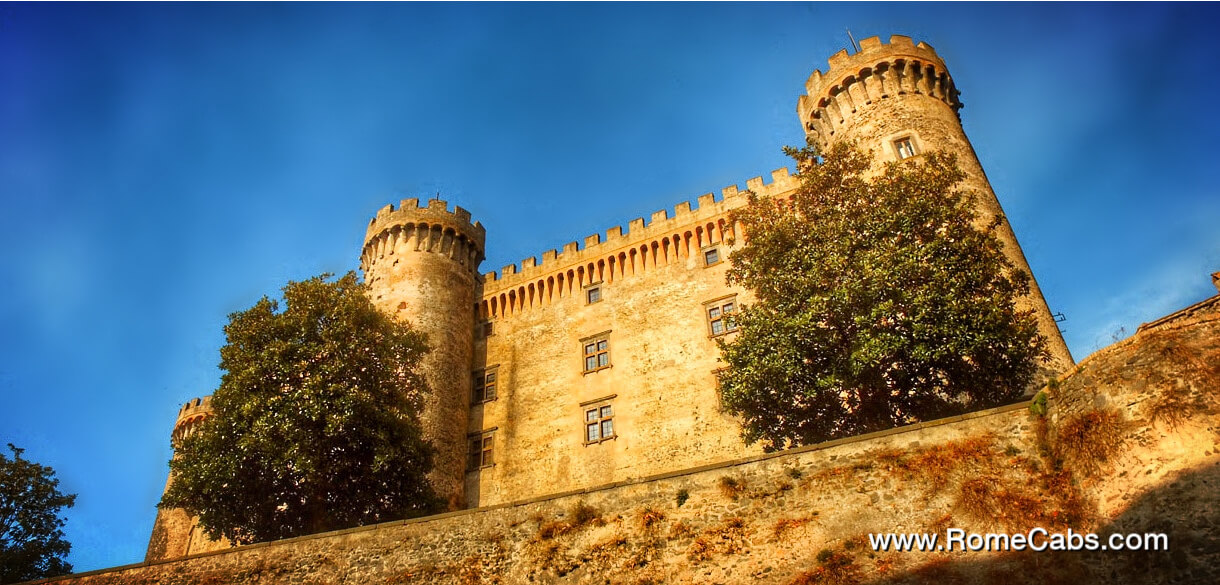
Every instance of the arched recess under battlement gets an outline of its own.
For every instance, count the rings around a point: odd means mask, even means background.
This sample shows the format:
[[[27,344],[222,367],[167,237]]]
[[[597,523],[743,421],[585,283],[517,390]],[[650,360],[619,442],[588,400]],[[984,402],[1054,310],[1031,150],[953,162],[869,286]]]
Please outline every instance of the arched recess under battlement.
[[[528,308],[545,307],[555,304],[557,300],[578,295],[583,288],[596,283],[612,284],[631,276],[640,275],[652,269],[682,263],[683,259],[699,256],[698,250],[710,245],[727,244],[740,235],[740,229],[727,215],[721,214],[704,220],[682,232],[660,235],[597,258],[592,258],[553,272],[541,274],[513,288],[505,287],[506,293],[492,294],[486,314],[490,317],[505,317]],[[459,233],[455,245],[460,245],[466,241]]]

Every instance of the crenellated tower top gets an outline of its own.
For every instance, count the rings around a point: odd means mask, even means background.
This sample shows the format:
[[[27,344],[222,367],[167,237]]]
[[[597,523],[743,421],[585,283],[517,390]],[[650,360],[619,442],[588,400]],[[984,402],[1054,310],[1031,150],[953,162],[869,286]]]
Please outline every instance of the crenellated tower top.
[[[484,258],[486,231],[480,222],[472,222],[470,212],[457,205],[451,212],[446,201],[438,199],[430,200],[422,207],[418,198],[403,199],[397,209],[391,204],[385,206],[369,221],[361,256],[361,268],[367,273],[375,261],[396,249],[398,240],[412,238],[414,251],[439,252],[452,258],[468,268],[473,272]]]
[[[196,398],[188,402],[181,407],[177,416],[171,436],[171,441],[175,446],[184,438],[190,434],[205,420],[213,414],[213,409],[211,403],[211,396],[205,396],[201,398]]]
[[[884,100],[904,94],[926,96],[942,101],[956,114],[963,104],[943,61],[931,46],[923,42],[916,44],[908,36],[894,35],[886,45],[877,36],[860,40],[860,52],[850,55],[845,48],[828,59],[829,67],[827,74],[815,69],[806,82],[807,94],[799,97],[797,110],[806,133],[824,148],[834,141],[856,113]]]

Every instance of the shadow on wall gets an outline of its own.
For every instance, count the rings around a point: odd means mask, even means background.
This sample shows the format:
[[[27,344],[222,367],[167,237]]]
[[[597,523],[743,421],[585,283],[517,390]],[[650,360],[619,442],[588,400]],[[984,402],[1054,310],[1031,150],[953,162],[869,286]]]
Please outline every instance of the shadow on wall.
[[[1111,534],[1162,533],[1169,535],[1168,551],[1020,551],[982,561],[969,561],[969,555],[982,553],[954,553],[904,573],[866,581],[869,585],[1003,583],[1031,583],[1077,585],[1089,583],[1128,583],[1154,585],[1177,583],[1220,583],[1220,461],[1212,461],[1207,467],[1185,472],[1140,498],[1124,513],[1096,531],[1104,543]]]

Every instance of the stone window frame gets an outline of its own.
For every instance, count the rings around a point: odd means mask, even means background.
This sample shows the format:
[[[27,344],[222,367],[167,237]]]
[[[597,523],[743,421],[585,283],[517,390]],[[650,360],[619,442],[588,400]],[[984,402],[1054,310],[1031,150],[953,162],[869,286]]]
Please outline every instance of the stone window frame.
[[[580,344],[582,359],[582,375],[593,373],[612,367],[610,359],[609,338],[611,331],[607,331],[580,339]],[[589,368],[589,358],[594,360],[594,367]]]
[[[704,267],[710,267],[715,266],[724,262],[724,258],[721,252],[719,243],[702,247],[700,251],[700,257]],[[709,253],[715,253],[715,261],[709,262],[708,257]]]
[[[586,285],[582,289],[586,306],[601,302],[604,298],[604,289],[602,280]],[[596,299],[590,298],[594,295],[596,295]]]
[[[737,300],[737,294],[729,294],[703,303],[702,307],[704,320],[707,325],[709,338],[721,337],[735,332],[739,329],[736,323],[729,316],[738,314],[740,310],[740,305]],[[715,322],[720,322],[724,328],[718,333],[715,329]],[[724,307],[732,305],[732,310],[727,312]],[[714,318],[712,314],[713,309],[718,312]]]
[[[498,399],[498,393],[499,377],[498,373],[499,363],[473,372],[472,373],[471,400],[471,406],[474,406],[494,401]]]
[[[475,472],[495,466],[494,455],[494,442],[495,432],[499,427],[494,427],[485,430],[467,434],[467,441],[468,446],[466,472]]]
[[[584,446],[599,444],[606,441],[616,440],[618,436],[614,422],[615,414],[612,402],[618,394],[613,394],[600,398],[580,403],[581,421],[581,430],[582,442]],[[597,434],[596,438],[590,439],[591,429]],[[607,426],[609,426],[610,435],[606,437],[605,432]]]
[[[730,414],[724,404],[724,398],[721,391],[722,387],[722,377],[729,369],[729,365],[724,365],[711,370],[717,402],[717,411],[724,415],[728,415],[737,420],[744,423],[739,416]]]
[[[900,161],[907,160],[921,156],[923,153],[920,137],[915,132],[909,131],[900,132],[886,137],[885,141],[893,155],[895,160]],[[902,143],[906,143],[910,148],[910,154],[906,156],[903,155]]]
[[[494,335],[494,323],[490,320],[486,320],[479,323],[477,331],[481,338],[488,338]]]

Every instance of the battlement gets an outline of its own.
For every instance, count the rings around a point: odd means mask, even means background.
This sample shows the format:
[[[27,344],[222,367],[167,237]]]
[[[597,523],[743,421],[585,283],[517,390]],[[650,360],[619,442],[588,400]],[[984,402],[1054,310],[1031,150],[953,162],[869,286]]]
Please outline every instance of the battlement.
[[[742,196],[748,191],[763,197],[771,197],[792,191],[799,185],[799,179],[785,167],[771,172],[771,182],[767,183],[762,176],[748,179],[744,191],[737,184],[722,188],[720,200],[711,192],[696,198],[696,207],[688,200],[676,205],[672,213],[663,209],[652,213],[647,221],[641,217],[630,221],[625,232],[621,225],[606,229],[604,240],[601,234],[593,234],[583,238],[583,243],[575,241],[565,244],[562,250],[551,249],[542,253],[540,262],[534,255],[519,262],[505,266],[499,271],[484,273],[485,294],[490,294],[530,280],[542,274],[584,262],[654,238],[684,231],[688,227],[723,214],[746,203],[748,197]]]
[[[361,268],[367,271],[375,260],[393,252],[400,238],[404,241],[414,238],[416,251],[441,251],[463,264],[469,264],[472,270],[484,257],[486,230],[480,222],[473,222],[469,211],[459,206],[450,210],[446,201],[438,199],[429,200],[423,206],[418,198],[403,199],[397,208],[392,204],[387,205],[379,210],[369,223],[361,256]]]
[[[181,407],[177,416],[171,436],[171,443],[176,444],[184,438],[196,430],[201,423],[212,415],[213,411],[211,403],[211,396],[205,396],[201,398],[196,398],[188,402]]]
[[[175,422],[175,427],[187,422],[192,422],[199,419],[205,418],[210,415],[213,411],[211,404],[211,395],[198,398],[196,398],[184,404],[180,409]]]
[[[871,103],[901,94],[924,95],[943,101],[956,112],[963,106],[943,61],[931,46],[923,42],[915,43],[909,36],[895,35],[885,44],[876,36],[859,41],[860,50],[853,55],[845,48],[829,58],[827,73],[815,69],[806,82],[806,95],[799,96],[797,110],[806,131],[823,140],[832,135],[848,116]]]
[[[384,231],[396,225],[411,223],[436,223],[453,229],[466,236],[481,249],[484,247],[486,230],[480,222],[472,222],[471,213],[459,205],[450,210],[447,201],[439,199],[428,200],[425,205],[421,205],[418,198],[402,199],[397,209],[393,204],[388,204],[379,210],[369,223],[365,239],[368,242]]]

